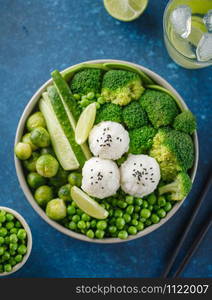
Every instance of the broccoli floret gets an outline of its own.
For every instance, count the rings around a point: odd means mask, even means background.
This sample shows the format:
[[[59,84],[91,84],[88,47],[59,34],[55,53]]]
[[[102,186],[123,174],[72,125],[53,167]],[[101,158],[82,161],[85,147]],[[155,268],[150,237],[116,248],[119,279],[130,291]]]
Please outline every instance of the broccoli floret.
[[[98,123],[102,121],[110,121],[117,122],[121,123],[122,121],[122,108],[119,106],[115,104],[111,103],[106,103],[100,107],[97,111],[97,113],[95,122]]]
[[[153,143],[152,147],[150,151],[150,156],[154,157],[158,162],[160,166],[162,179],[165,180],[170,181],[174,179],[179,171],[186,171],[192,167],[194,159],[194,147],[193,142],[191,138],[188,134],[172,129],[168,128],[160,129],[153,139]]]
[[[148,122],[147,116],[146,113],[141,106],[137,101],[134,101],[129,104],[123,109],[123,120],[125,124],[129,129],[133,129],[138,128],[147,124]]]
[[[149,126],[143,126],[143,127],[129,131],[130,141],[130,148],[129,152],[133,154],[138,154],[145,153],[151,148],[153,141],[153,137],[155,136],[156,132],[156,131],[153,127]]]
[[[104,75],[102,85],[102,95],[106,101],[110,101],[113,103],[121,105],[126,105],[132,101],[130,100],[135,100],[139,99],[144,90],[141,80],[139,75],[133,72],[122,70],[110,70]]]
[[[177,115],[179,112],[179,110],[175,101],[171,96],[166,93],[159,91],[147,89],[145,92],[141,97],[140,99],[140,103],[146,112],[150,121],[155,128],[158,128],[162,126],[166,126],[172,123],[174,119]]]
[[[86,94],[89,92],[99,93],[101,90],[101,84],[103,75],[103,71],[99,69],[91,68],[85,68],[84,70],[80,71],[74,75],[73,79],[71,80],[70,87],[73,93],[85,95]]]
[[[165,193],[170,193],[169,197],[171,200],[175,200],[178,201],[182,200],[187,196],[191,189],[192,185],[191,179],[190,178],[187,173],[183,172],[180,172],[177,176],[175,180],[171,183],[166,185],[159,188],[159,194],[161,195]]]
[[[177,116],[174,121],[173,126],[175,129],[186,133],[191,134],[195,131],[197,126],[196,122],[196,118],[195,117],[192,113],[192,112],[188,110],[183,112],[178,115]]]

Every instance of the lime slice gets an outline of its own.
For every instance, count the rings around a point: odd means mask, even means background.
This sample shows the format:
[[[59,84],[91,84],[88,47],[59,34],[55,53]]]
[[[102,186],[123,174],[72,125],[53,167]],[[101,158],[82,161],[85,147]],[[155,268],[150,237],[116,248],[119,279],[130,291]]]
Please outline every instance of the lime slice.
[[[96,103],[90,103],[81,114],[77,123],[75,131],[75,139],[78,145],[84,144],[87,139],[95,121],[96,113]]]
[[[148,2],[148,0],[104,0],[104,5],[109,14],[113,17],[119,20],[124,21],[131,21],[139,17],[143,12],[147,6]]]
[[[71,196],[74,201],[75,201],[79,208],[89,215],[97,219],[103,219],[107,218],[108,214],[108,211],[106,210],[101,206],[94,200],[85,193],[79,188],[75,186],[74,185],[71,189]]]

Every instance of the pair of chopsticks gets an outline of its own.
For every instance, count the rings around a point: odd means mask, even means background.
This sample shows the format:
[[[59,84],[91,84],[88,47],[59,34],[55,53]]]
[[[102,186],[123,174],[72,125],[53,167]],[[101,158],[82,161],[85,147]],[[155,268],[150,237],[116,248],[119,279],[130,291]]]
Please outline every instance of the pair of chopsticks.
[[[188,234],[194,222],[202,203],[210,189],[212,182],[212,174],[210,169],[210,173],[208,177],[204,187],[200,194],[192,214],[178,243],[164,271],[161,276],[163,278],[175,278],[179,277],[189,262],[201,243],[212,224],[212,212],[201,230],[192,244],[184,258],[172,276],[168,276],[175,262],[177,257]]]

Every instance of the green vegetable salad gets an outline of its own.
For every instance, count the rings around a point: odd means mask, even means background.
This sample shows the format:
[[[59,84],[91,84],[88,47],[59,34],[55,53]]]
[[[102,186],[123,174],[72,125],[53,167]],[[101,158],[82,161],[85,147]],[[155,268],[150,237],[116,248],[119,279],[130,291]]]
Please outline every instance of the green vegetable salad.
[[[25,131],[22,139],[15,147],[15,154],[23,162],[27,183],[33,194],[36,202],[46,213],[48,217],[71,230],[84,235],[91,239],[115,238],[127,239],[129,235],[135,235],[147,227],[160,222],[174,206],[176,202],[184,199],[190,191],[192,185],[189,172],[194,162],[194,147],[192,135],[196,129],[196,119],[190,111],[182,111],[170,92],[157,85],[144,73],[127,65],[106,63],[106,64],[85,64],[61,74],[57,69],[52,74],[53,83],[43,94],[39,101],[37,106],[26,122]],[[8,271],[21,260],[26,250],[25,238],[20,235],[25,232],[14,224],[13,216],[0,211],[0,221],[3,225],[0,229],[0,271]],[[16,240],[10,241],[13,235]],[[16,255],[10,256],[13,251]]]

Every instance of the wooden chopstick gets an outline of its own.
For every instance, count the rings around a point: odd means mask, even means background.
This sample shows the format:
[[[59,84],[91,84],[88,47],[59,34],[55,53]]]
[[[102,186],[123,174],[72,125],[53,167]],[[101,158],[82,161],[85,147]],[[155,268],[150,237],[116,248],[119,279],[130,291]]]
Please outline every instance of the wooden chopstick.
[[[199,210],[201,205],[209,190],[211,186],[212,182],[212,177],[211,168],[209,172],[210,172],[204,187],[199,196],[196,204],[190,219],[189,220],[181,237],[170,259],[169,260],[167,265],[164,271],[161,276],[163,278],[167,278],[169,273],[171,270],[182,246],[191,228]]]
[[[186,255],[175,272],[171,277],[172,278],[180,277],[178,276],[182,273],[186,266],[189,262],[196,251],[201,243],[205,236],[212,224],[212,214],[211,214],[207,221],[195,240],[194,241],[192,245],[189,249]]]

